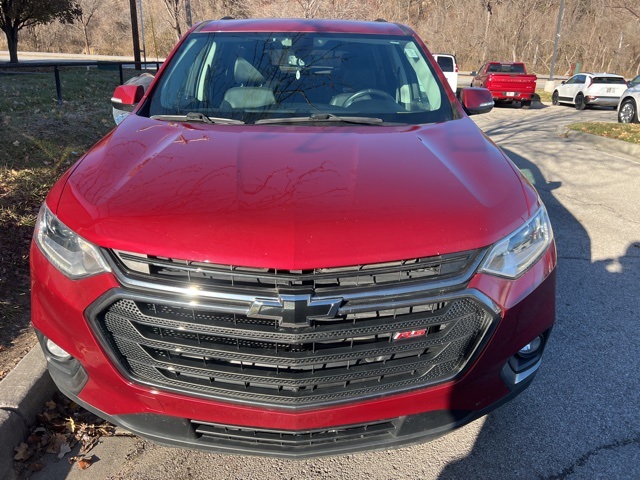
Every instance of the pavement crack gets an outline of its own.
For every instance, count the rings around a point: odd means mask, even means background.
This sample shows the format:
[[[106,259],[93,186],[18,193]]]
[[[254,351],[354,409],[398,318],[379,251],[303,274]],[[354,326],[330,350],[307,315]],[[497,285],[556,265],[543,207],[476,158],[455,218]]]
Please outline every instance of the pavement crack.
[[[605,445],[601,445],[586,453],[579,458],[570,466],[566,468],[561,472],[547,477],[543,480],[563,480],[575,473],[576,468],[586,465],[590,458],[602,452],[619,448],[635,444],[640,444],[640,434],[636,434],[636,436],[634,437],[621,440],[617,440]]]
[[[558,192],[556,195],[557,197],[561,197],[572,200],[583,205],[591,207],[598,207],[603,209],[609,212],[614,216],[622,220],[631,224],[635,224],[640,225],[640,221],[635,220],[627,218],[621,214],[613,208],[599,203],[592,203],[573,196]]]

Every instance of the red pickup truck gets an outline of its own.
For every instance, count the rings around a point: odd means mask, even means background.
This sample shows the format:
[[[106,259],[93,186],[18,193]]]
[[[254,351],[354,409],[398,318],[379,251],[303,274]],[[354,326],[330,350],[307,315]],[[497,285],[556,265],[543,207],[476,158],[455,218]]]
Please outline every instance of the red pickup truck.
[[[519,101],[521,106],[529,107],[536,88],[537,76],[532,74],[527,74],[524,64],[519,62],[488,62],[481,67],[477,72],[471,72],[474,77],[471,86],[476,87],[483,87],[490,90],[495,102],[508,103],[515,101]]]

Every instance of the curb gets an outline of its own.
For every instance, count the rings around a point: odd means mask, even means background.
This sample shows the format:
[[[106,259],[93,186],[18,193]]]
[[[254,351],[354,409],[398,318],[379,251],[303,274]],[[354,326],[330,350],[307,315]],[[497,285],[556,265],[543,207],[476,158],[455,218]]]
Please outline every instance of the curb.
[[[614,152],[620,153],[640,158],[640,145],[628,142],[608,138],[588,133],[562,128],[559,134],[571,140],[580,141],[585,141],[595,146],[596,150],[606,151],[607,153]]]
[[[37,343],[30,351],[18,364],[0,383],[0,479],[15,479],[15,473],[13,467],[14,447],[24,441],[31,425],[34,423],[37,414],[42,408],[44,403],[51,398],[56,388],[46,368],[46,360],[40,347]]]

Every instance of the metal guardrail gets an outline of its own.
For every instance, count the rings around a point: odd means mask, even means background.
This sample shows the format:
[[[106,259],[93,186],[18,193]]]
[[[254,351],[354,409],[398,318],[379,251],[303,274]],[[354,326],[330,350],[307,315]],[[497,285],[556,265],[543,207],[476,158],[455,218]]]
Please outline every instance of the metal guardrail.
[[[15,70],[52,68],[54,76],[55,82],[58,105],[62,105],[63,101],[62,96],[62,85],[60,79],[60,67],[95,67],[100,70],[117,70],[119,74],[120,85],[124,84],[123,67],[131,65],[137,68],[141,65],[147,66],[154,65],[157,72],[163,62],[137,62],[99,61],[54,61],[30,62],[20,63],[0,63],[0,73],[4,70]]]

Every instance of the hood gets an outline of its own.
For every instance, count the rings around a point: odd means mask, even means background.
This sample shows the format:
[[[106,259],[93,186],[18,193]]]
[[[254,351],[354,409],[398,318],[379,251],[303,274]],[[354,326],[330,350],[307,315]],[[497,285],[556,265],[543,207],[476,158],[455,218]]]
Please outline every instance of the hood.
[[[88,240],[103,247],[179,259],[246,266],[294,269],[354,265],[435,255],[487,246],[519,227],[535,208],[536,194],[495,145],[467,118],[425,126],[336,126],[212,125],[163,122],[131,115],[86,155],[70,176],[54,211],[64,223]],[[48,201],[55,208],[55,198]]]

